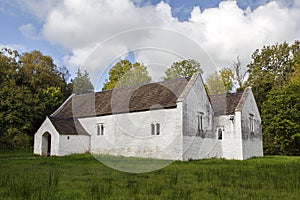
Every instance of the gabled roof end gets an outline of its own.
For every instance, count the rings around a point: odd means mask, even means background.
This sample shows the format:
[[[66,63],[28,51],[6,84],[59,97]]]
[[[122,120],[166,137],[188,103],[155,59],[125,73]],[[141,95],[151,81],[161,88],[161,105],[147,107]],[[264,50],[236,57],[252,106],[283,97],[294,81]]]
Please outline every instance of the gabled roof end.
[[[198,71],[196,72],[195,72],[185,87],[183,91],[179,97],[178,96],[177,102],[182,102],[185,98],[191,89],[196,80],[197,80],[198,76],[201,76],[199,71]]]

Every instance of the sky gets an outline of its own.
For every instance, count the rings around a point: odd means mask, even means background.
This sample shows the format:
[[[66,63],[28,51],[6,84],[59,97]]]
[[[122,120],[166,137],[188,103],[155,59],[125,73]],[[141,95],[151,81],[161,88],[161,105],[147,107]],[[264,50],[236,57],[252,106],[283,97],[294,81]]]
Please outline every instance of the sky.
[[[92,82],[97,90],[101,89],[103,81],[107,78],[107,73],[110,67],[119,60],[125,58],[143,63],[147,67],[154,81],[160,80],[166,70],[173,62],[188,58],[198,60],[204,70],[204,78],[211,73],[224,67],[230,67],[239,56],[244,67],[251,61],[251,56],[255,50],[267,45],[285,42],[292,43],[300,38],[300,0],[239,0],[235,1],[221,0],[167,0],[163,1],[157,0],[0,0],[0,48],[5,47],[16,49],[21,52],[27,52],[38,50],[54,59],[55,64],[59,66],[66,66],[73,76],[78,67],[89,72]]]

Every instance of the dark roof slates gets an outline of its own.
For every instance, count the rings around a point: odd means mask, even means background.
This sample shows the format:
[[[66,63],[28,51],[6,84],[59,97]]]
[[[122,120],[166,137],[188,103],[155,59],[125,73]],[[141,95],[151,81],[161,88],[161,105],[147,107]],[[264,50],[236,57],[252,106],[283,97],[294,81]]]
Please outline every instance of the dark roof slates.
[[[179,78],[173,80],[156,83],[152,83],[130,87],[117,89],[89,94],[81,95],[75,95],[66,102],[64,106],[60,110],[56,111],[52,117],[65,118],[77,118],[86,117],[107,115],[119,113],[134,112],[149,110],[159,107],[162,108],[171,108],[176,107],[176,102],[178,98],[184,89],[187,84],[189,79],[183,78]]]
[[[241,98],[243,93],[242,92],[240,93],[229,93],[223,94],[211,95],[209,96],[214,112],[215,115],[233,115],[235,112],[235,110]]]

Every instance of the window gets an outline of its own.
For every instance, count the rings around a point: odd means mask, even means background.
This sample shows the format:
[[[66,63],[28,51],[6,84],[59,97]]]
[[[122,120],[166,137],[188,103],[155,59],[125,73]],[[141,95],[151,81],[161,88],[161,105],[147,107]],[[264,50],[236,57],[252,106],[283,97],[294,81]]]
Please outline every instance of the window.
[[[199,112],[198,119],[198,132],[203,131],[203,114],[205,113]]]
[[[71,139],[70,138],[70,136],[67,136],[67,140]]]
[[[97,135],[104,135],[104,127],[103,123],[99,123],[98,125],[97,123]]]
[[[219,128],[218,131],[218,140],[222,140],[222,134],[223,132],[221,128]]]
[[[151,124],[151,134],[154,135],[155,135],[155,125],[153,124]]]
[[[250,132],[254,132],[254,115],[252,114],[250,114],[249,119],[249,126]]]
[[[160,135],[160,124],[158,123],[154,124],[153,122],[151,125],[151,135]]]
[[[158,122],[156,125],[156,134],[159,135],[160,133],[160,124]]]

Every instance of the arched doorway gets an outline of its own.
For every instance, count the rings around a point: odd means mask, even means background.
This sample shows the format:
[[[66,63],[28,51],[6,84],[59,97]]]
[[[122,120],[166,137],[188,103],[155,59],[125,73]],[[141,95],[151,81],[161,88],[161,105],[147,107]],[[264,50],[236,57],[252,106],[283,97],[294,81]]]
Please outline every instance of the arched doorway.
[[[50,156],[51,154],[51,134],[49,132],[45,132],[42,136],[42,155],[45,156]]]

